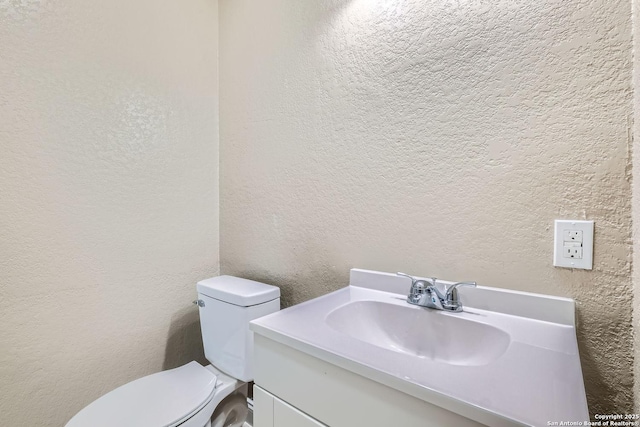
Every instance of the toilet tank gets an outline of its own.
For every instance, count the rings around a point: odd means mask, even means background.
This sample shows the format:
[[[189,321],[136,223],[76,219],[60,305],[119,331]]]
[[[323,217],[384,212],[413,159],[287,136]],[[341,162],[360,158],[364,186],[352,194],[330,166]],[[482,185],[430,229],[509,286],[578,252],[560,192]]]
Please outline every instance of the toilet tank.
[[[230,376],[246,382],[253,381],[253,332],[249,330],[249,322],[255,319],[280,310],[280,291],[277,287],[246,279],[226,275],[203,280],[197,283],[198,300],[202,338],[205,355],[208,361],[218,369]]]

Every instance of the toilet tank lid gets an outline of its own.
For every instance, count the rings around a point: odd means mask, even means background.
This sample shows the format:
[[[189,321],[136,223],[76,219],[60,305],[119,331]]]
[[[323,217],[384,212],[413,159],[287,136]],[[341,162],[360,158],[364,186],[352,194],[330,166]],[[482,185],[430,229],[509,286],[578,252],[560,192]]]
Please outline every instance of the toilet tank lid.
[[[203,280],[197,283],[197,291],[202,294],[218,300],[239,306],[247,307],[264,303],[276,299],[280,297],[280,288],[259,282],[233,276],[223,275]]]

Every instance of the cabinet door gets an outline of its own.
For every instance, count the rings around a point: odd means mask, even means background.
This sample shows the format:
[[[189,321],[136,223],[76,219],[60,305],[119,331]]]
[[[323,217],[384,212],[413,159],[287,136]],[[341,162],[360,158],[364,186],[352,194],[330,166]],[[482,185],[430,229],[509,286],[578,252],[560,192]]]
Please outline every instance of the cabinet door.
[[[276,398],[275,397],[273,408],[273,418],[274,422],[273,427],[326,427],[326,426],[286,403]]]
[[[253,395],[254,406],[253,423],[253,427],[274,427],[274,402],[275,398],[270,394],[257,386],[254,386]]]

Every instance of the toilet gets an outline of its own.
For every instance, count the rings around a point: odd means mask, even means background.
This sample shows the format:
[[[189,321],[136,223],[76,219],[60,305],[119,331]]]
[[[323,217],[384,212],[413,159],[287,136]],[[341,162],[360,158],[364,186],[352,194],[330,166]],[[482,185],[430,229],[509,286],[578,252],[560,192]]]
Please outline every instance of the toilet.
[[[77,413],[65,426],[69,427],[240,427],[244,422],[248,411],[246,398],[248,382],[253,380],[253,334],[249,329],[249,321],[280,310],[280,288],[249,280],[230,276],[220,276],[197,282],[198,301],[194,301],[199,307],[201,330],[205,356],[211,365],[204,366],[194,361],[177,368],[156,373],[130,382],[102,396]]]

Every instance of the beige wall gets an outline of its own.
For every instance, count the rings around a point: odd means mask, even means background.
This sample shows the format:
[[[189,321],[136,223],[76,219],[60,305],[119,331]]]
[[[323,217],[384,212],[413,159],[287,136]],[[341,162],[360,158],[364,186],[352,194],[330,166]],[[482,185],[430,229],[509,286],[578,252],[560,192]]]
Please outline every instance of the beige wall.
[[[197,311],[192,307],[196,281],[218,273],[218,195],[217,2],[206,0],[172,1],[0,0],[0,325],[0,426],[61,426],[79,409],[111,388],[148,373],[175,366],[202,356]]]
[[[632,276],[634,293],[633,304],[634,350],[634,412],[640,414],[640,267],[640,187],[638,183],[638,176],[634,176],[632,189],[633,229],[633,272]],[[640,165],[640,55],[635,53],[633,65],[634,109],[633,134],[633,155],[634,175],[637,175]],[[634,52],[638,52],[640,48],[640,0],[632,0],[633,18],[633,42]]]
[[[353,0],[310,2],[287,0],[223,0],[221,7],[221,237],[223,271],[281,285],[286,306],[344,286],[350,267],[407,272],[572,297],[578,301],[581,351],[591,411],[605,413],[632,411],[631,246],[630,130],[632,117],[630,3],[619,1],[527,1],[477,2]],[[196,280],[218,273],[217,9],[214,1],[160,2],[149,1],[0,0],[0,323],[0,368],[0,425],[59,426],[89,401],[131,379],[201,357],[197,313],[190,306]],[[586,218],[596,220],[595,270],[591,272],[572,272],[551,267],[553,218]]]
[[[345,0],[323,1],[269,0],[222,0],[220,6],[221,272],[242,275],[282,286],[284,304],[291,305],[346,285],[349,267],[405,272],[454,280],[477,280],[480,284],[573,297],[578,303],[580,349],[591,413],[632,412],[632,358],[631,213],[630,160],[632,101],[631,3],[624,1],[537,1]],[[596,224],[594,271],[574,271],[552,267],[553,220],[557,218],[593,219]]]

